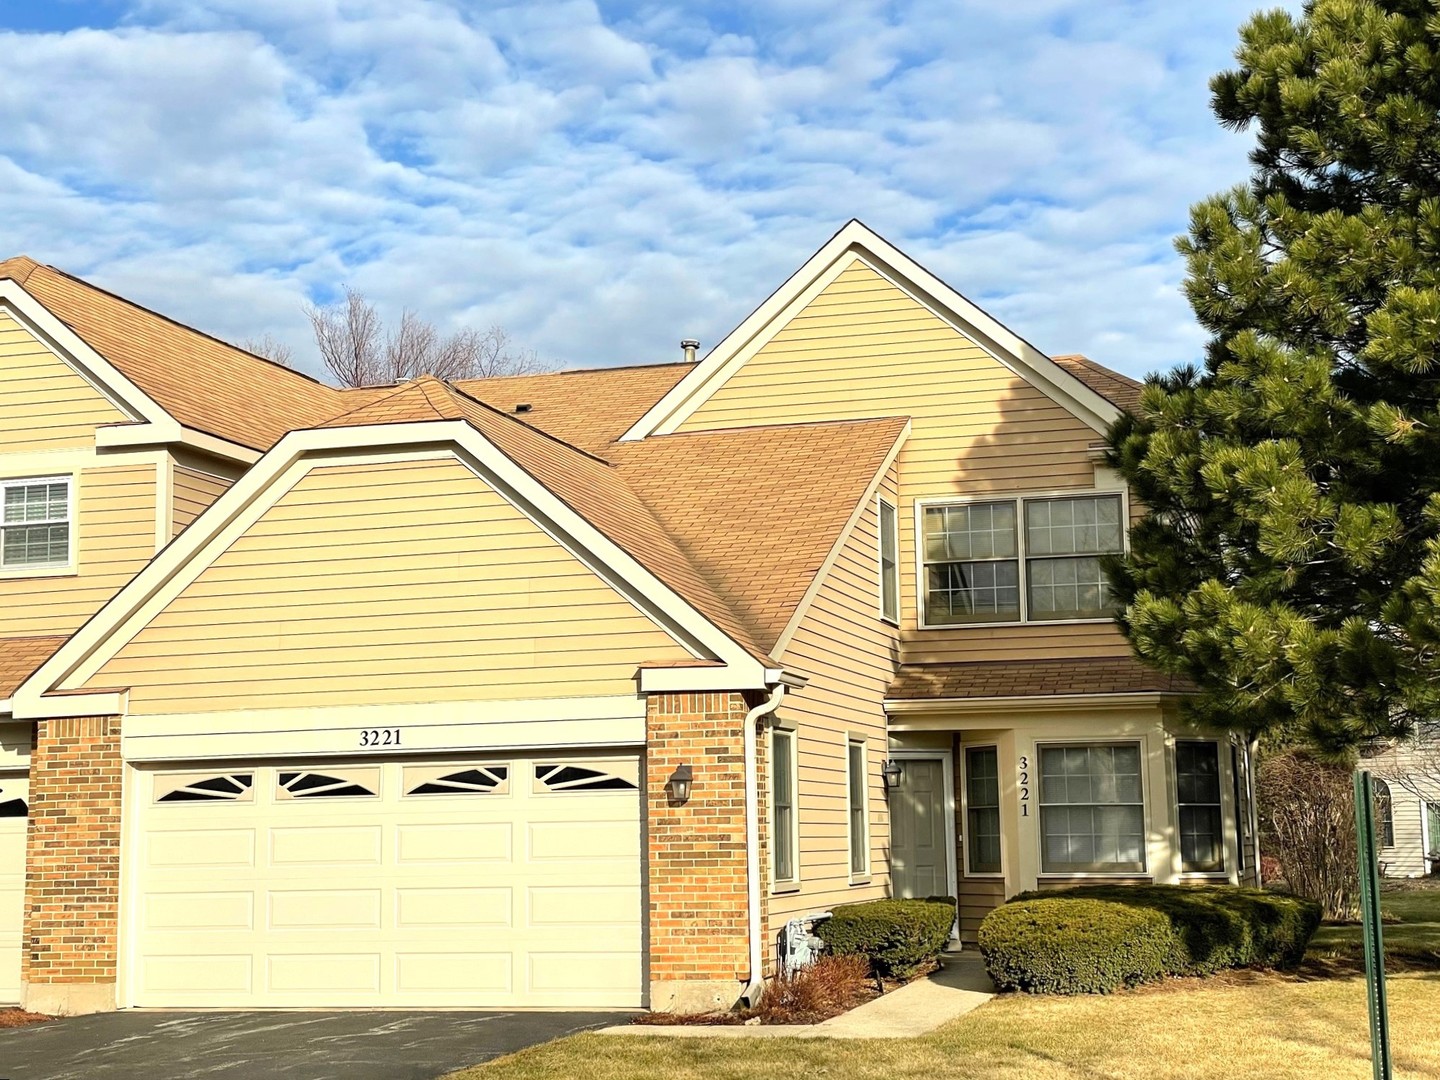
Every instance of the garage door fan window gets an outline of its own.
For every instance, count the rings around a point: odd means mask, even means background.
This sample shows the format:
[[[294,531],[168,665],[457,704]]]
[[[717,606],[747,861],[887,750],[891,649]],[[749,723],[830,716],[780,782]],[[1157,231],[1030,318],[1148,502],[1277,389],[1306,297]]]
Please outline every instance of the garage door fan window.
[[[24,818],[28,816],[28,807],[26,802],[13,787],[7,787],[4,782],[0,782],[0,818]]]
[[[279,772],[277,797],[284,799],[297,799],[347,797],[372,797],[378,794],[379,782],[378,770],[369,769],[340,771],[335,774],[315,772]]]
[[[249,773],[231,774],[189,774],[157,776],[155,783],[155,801],[159,803],[232,801],[250,801],[253,797],[253,775]]]
[[[438,768],[422,766],[407,768],[405,772],[405,792],[407,796],[505,794],[508,790],[509,767],[502,765],[479,765],[458,770],[450,766]]]
[[[638,790],[638,784],[628,779],[602,770],[574,765],[551,764],[535,766],[536,789],[552,792],[626,790]]]

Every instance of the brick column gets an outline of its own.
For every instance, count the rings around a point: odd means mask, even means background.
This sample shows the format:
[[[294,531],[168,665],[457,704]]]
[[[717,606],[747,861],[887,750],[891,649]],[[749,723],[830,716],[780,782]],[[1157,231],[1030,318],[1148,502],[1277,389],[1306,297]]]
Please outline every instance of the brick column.
[[[24,1006],[35,1011],[67,1015],[115,1009],[120,856],[122,768],[119,718],[87,717],[38,721],[30,771],[30,814],[27,838],[22,987]]]
[[[693,1012],[728,1008],[736,1002],[749,976],[748,912],[743,741],[743,722],[749,707],[742,693],[654,693],[647,698],[647,806],[650,1008],[659,1011]],[[695,773],[691,796],[685,805],[674,804],[665,788],[670,774],[683,762]]]

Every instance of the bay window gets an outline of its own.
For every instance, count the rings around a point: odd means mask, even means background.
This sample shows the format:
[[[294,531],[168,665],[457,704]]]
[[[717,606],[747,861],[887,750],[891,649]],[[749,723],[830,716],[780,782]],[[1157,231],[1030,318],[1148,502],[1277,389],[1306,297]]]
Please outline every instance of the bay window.
[[[1219,873],[1225,870],[1223,821],[1218,744],[1206,741],[1178,741],[1175,747],[1178,817],[1183,873]]]
[[[966,808],[965,818],[966,832],[965,840],[967,869],[970,875],[997,875],[1002,872],[999,773],[997,748],[993,746],[966,747],[964,755]]]
[[[1144,811],[1141,772],[1142,753],[1137,743],[1040,747],[1040,819],[1042,839],[1042,872],[1052,874],[1105,873],[1142,873],[1145,869]]]

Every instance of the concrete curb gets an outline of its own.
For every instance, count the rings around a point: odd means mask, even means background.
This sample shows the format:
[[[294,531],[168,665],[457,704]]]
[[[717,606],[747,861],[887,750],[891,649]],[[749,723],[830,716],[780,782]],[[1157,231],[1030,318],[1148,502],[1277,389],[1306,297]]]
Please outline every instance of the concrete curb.
[[[969,1013],[996,995],[977,953],[947,954],[940,970],[840,1016],[815,1025],[625,1025],[599,1029],[597,1034],[715,1039],[736,1038],[826,1038],[851,1039],[911,1038],[928,1034],[948,1022]]]

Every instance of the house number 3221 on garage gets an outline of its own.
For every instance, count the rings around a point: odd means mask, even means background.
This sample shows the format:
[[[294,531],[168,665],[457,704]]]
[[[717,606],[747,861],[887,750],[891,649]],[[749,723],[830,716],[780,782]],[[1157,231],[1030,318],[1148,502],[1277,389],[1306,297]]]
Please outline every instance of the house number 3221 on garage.
[[[388,728],[386,729],[361,729],[359,736],[359,745],[364,748],[400,746],[401,742],[401,730],[396,728]]]

